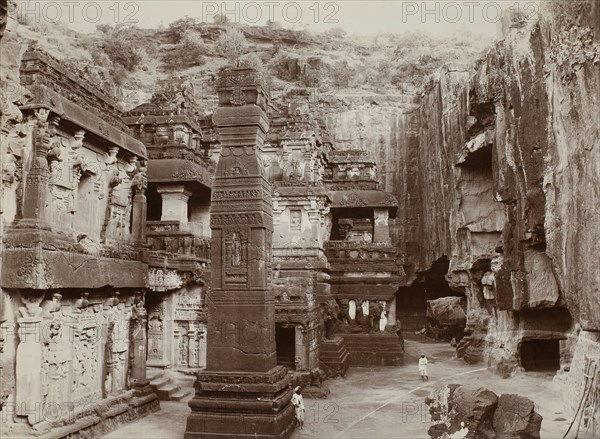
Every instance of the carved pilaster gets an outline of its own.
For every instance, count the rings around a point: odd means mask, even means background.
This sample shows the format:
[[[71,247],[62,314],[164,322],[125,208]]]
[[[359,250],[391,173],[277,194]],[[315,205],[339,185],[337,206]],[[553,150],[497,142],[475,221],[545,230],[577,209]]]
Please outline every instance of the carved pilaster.
[[[147,201],[145,193],[148,185],[147,176],[147,169],[143,161],[137,172],[132,179],[132,189],[134,193],[132,211],[132,228],[131,233],[134,240],[139,243],[145,242],[146,238],[145,231],[145,224],[147,209]]]
[[[43,293],[32,293],[23,297],[24,306],[19,308],[22,317],[17,320],[18,326],[19,344],[16,351],[15,416],[25,418],[31,426],[41,421],[43,400],[42,389],[43,384],[42,375],[42,364],[43,360],[41,338],[42,309],[40,305],[43,298]]]
[[[146,333],[147,321],[147,312],[144,306],[144,292],[137,292],[131,312],[130,331],[130,348],[129,352],[130,358],[130,382],[132,386],[137,389],[141,389],[147,387],[149,383],[146,377],[146,347],[147,337]]]

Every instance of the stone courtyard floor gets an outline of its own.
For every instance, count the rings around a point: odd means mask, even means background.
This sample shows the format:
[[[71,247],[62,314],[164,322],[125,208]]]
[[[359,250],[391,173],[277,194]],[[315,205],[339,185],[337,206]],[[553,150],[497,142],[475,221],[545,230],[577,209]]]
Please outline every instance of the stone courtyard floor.
[[[570,419],[563,411],[560,397],[551,384],[552,373],[525,373],[509,379],[503,379],[487,371],[480,365],[472,366],[454,358],[454,349],[447,344],[422,341],[415,339],[406,340],[404,364],[396,367],[351,368],[345,378],[329,380],[327,384],[331,391],[330,398],[321,400],[305,399],[306,417],[304,429],[295,431],[291,439],[319,438],[396,439],[428,438],[429,414],[423,401],[430,391],[441,385],[450,383],[469,384],[485,387],[497,393],[517,393],[533,400],[537,410],[543,417],[541,439],[560,439],[569,426]],[[126,425],[103,437],[107,439],[172,439],[183,438],[189,408],[186,400],[179,402],[161,402],[161,411],[150,415],[143,419]],[[420,352],[425,352],[429,360],[429,382],[423,383],[418,375],[416,363]]]

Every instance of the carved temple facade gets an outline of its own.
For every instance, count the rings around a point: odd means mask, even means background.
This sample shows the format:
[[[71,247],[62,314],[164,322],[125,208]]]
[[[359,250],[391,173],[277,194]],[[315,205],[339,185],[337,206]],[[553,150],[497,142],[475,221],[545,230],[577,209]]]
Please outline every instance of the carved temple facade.
[[[2,232],[1,273],[2,411],[10,421],[2,426],[5,435],[47,434],[59,438],[83,430],[99,435],[119,423],[160,408],[146,377],[146,368],[194,373],[207,367],[210,286],[214,279],[214,217],[211,225],[211,210],[216,205],[256,199],[258,188],[242,186],[225,191],[213,191],[214,174],[223,155],[223,131],[210,116],[198,116],[191,84],[183,79],[161,81],[150,101],[125,113],[107,96],[43,51],[32,49],[23,53],[18,72],[23,92],[16,97],[2,94]],[[258,152],[257,163],[270,188],[272,244],[265,246],[269,294],[273,294],[277,375],[283,365],[294,372],[294,382],[317,390],[325,377],[344,373],[349,365],[396,364],[402,354],[395,324],[395,294],[399,281],[396,248],[391,242],[387,219],[396,216],[396,198],[378,189],[375,161],[360,150],[336,151],[304,101],[296,100],[275,109],[264,107],[270,124]],[[234,286],[246,276],[239,268],[248,262],[247,237],[242,232],[228,236],[225,275]],[[233,84],[226,106],[243,106],[247,97]],[[228,133],[230,150],[244,135],[243,127]],[[233,165],[223,177],[242,176],[248,170]],[[254,221],[251,213],[239,215],[239,221]]]
[[[21,94],[18,108],[4,95],[2,118],[2,249],[1,270],[2,340],[2,436],[28,436],[44,434],[61,437],[85,430],[92,435],[102,434],[111,426],[159,409],[159,403],[146,378],[146,312],[144,305],[148,267],[145,245],[147,151],[144,144],[130,135],[116,104],[43,52],[31,50],[23,54],[20,66]]]

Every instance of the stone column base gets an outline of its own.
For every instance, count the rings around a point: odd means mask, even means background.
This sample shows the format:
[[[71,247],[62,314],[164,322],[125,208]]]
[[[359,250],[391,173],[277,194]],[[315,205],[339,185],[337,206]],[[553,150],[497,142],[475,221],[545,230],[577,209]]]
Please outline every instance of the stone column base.
[[[295,423],[294,407],[290,403],[293,391],[290,385],[290,378],[285,367],[278,366],[265,373],[239,372],[220,372],[204,371],[198,373],[195,385],[197,395],[188,403],[192,411],[188,417],[185,435],[185,439],[230,439],[234,438],[285,439],[289,438],[293,431]]]

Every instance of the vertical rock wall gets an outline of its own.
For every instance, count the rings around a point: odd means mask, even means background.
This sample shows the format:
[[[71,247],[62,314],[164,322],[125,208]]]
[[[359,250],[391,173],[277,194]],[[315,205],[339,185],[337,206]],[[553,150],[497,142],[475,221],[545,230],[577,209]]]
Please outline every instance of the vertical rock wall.
[[[556,381],[566,384],[567,404],[575,409],[589,386],[590,363],[598,365],[600,321],[600,214],[600,124],[600,6],[594,1],[572,2],[557,0],[543,3],[538,22],[515,21],[505,35],[477,64],[474,72],[450,66],[441,71],[421,101],[419,147],[405,149],[417,154],[418,196],[420,201],[418,234],[419,258],[414,260],[417,270],[424,270],[443,255],[451,259],[447,278],[452,288],[464,292],[468,299],[467,336],[459,345],[459,354],[470,362],[485,358],[492,369],[508,375],[521,367],[520,350],[523,341],[534,339],[561,339],[561,368]],[[414,228],[400,224],[408,236]]]

